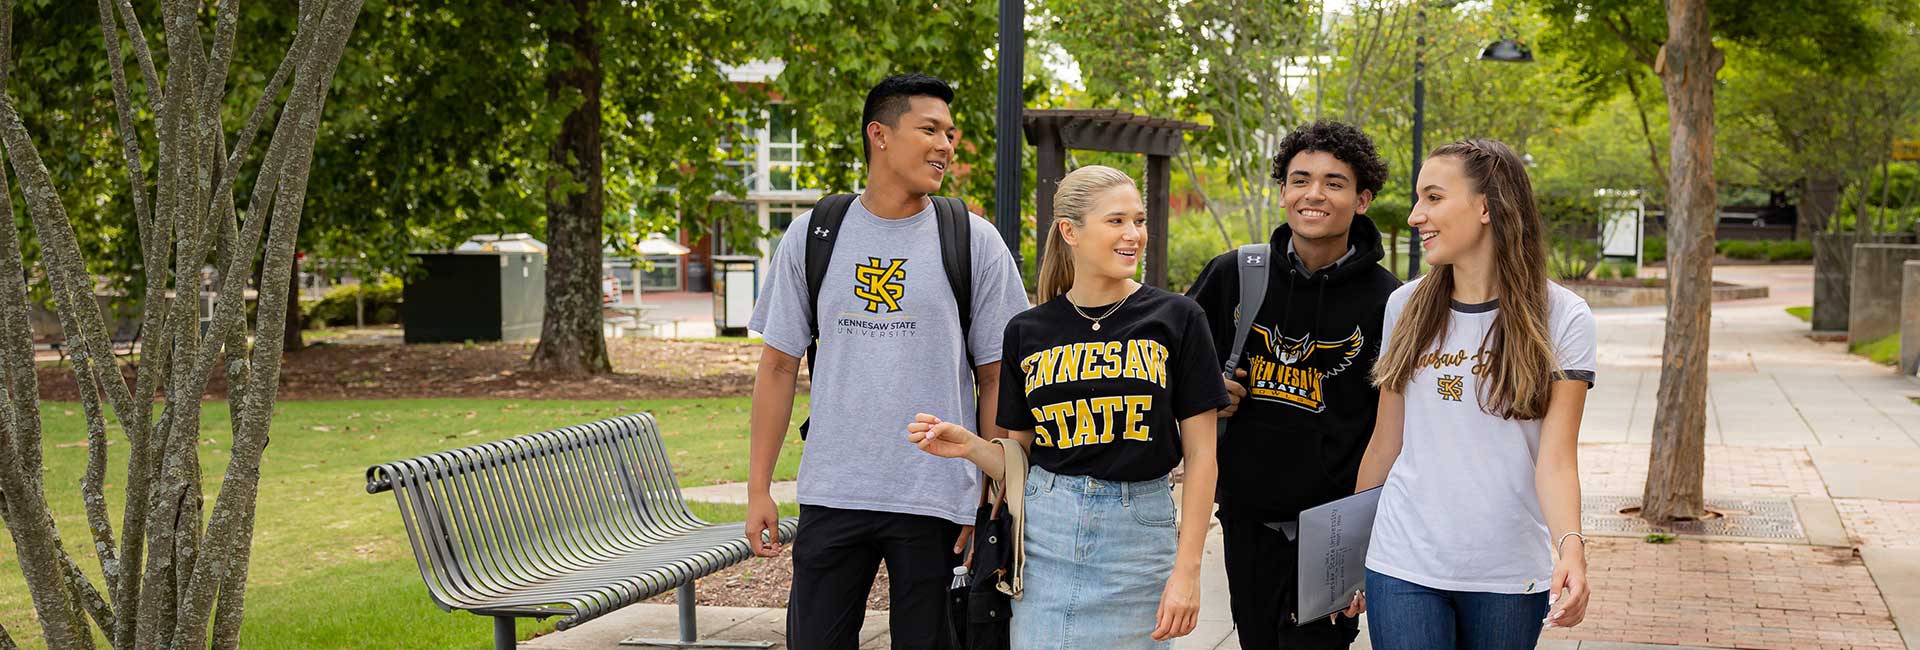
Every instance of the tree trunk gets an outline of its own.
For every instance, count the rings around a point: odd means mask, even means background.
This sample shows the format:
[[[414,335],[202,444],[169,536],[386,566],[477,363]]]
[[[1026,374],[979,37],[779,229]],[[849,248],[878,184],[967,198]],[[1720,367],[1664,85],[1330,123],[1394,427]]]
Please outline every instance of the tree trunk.
[[[288,289],[288,295],[284,333],[284,350],[289,351],[296,351],[304,348],[303,336],[304,320],[300,303],[299,258],[296,254],[293,260]]]
[[[548,257],[545,283],[546,297],[540,341],[531,358],[532,369],[565,374],[594,374],[612,371],[602,332],[603,317],[599,280],[602,262],[603,185],[600,93],[602,81],[598,35],[594,19],[594,0],[554,0],[571,8],[577,20],[572,25],[558,24],[548,27],[549,56],[555,61],[546,79],[550,99],[560,101],[577,93],[581,104],[564,118],[561,131],[551,151],[551,164],[566,175],[550,180],[546,189]]]
[[[1666,0],[1669,34],[1658,70],[1668,97],[1671,124],[1668,175],[1670,291],[1661,371],[1648,476],[1643,494],[1642,517],[1654,522],[1699,518],[1705,514],[1703,491],[1705,404],[1708,375],[1712,267],[1716,202],[1714,170],[1714,81],[1724,58],[1713,46],[1706,0]]]

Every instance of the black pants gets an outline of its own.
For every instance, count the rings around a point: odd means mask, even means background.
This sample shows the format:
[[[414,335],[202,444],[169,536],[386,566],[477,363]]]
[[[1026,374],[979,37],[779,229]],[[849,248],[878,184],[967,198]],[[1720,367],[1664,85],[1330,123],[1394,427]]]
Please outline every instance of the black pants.
[[[793,650],[856,650],[865,612],[865,605],[880,562],[884,559],[889,572],[891,645],[896,650],[952,650],[946,597],[952,578],[952,568],[960,564],[961,557],[951,552],[961,525],[935,517],[803,505],[793,552],[794,572],[787,618],[787,646]]]
[[[1301,626],[1294,624],[1297,594],[1298,547],[1280,531],[1269,528],[1264,522],[1236,518],[1220,512],[1226,570],[1233,619],[1238,629],[1241,648],[1245,650],[1331,650],[1348,648],[1358,636],[1358,620],[1341,616],[1336,624],[1323,619]]]

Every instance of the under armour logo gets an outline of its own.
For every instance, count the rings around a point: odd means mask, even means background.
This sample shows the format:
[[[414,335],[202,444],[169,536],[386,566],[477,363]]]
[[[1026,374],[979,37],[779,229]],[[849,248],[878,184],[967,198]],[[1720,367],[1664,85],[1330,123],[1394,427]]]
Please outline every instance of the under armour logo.
[[[1249,264],[1256,265],[1263,263],[1263,257],[1258,255],[1249,255],[1246,259]]]
[[[830,232],[830,230],[824,227],[815,227],[813,231],[814,236],[824,238],[828,236]]]

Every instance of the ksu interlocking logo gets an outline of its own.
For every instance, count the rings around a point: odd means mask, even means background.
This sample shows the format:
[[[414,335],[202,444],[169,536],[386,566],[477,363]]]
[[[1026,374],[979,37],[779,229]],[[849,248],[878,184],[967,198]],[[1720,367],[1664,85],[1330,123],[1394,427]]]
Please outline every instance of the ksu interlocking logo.
[[[904,296],[904,258],[883,261],[869,256],[867,264],[856,264],[854,276],[857,284],[854,288],[855,296],[866,301],[865,310],[871,313],[896,312],[901,310],[899,302]]]
[[[1437,390],[1442,399],[1458,402],[1462,400],[1464,383],[1464,377],[1456,375],[1442,375],[1437,378]]]

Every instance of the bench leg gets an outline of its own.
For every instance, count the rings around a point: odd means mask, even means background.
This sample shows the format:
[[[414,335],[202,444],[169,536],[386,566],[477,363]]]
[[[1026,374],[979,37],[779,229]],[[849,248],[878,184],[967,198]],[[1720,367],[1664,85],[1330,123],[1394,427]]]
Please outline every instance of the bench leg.
[[[676,591],[676,596],[679,630],[679,641],[671,641],[662,639],[630,638],[621,641],[619,645],[628,646],[679,648],[769,649],[773,647],[773,642],[746,642],[711,640],[702,642],[698,637],[696,614],[695,585],[692,580],[679,586]]]
[[[515,623],[515,618],[510,616],[497,616],[493,618],[494,628],[494,650],[515,650],[517,641]]]
[[[684,644],[695,643],[698,639],[695,594],[695,581],[689,581],[677,587],[676,596],[680,642]]]

